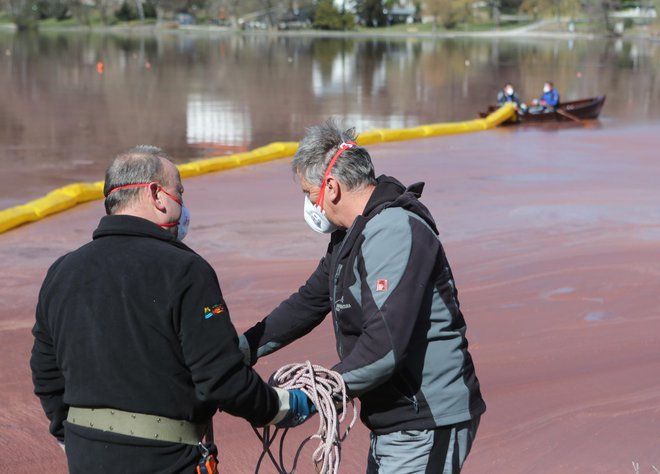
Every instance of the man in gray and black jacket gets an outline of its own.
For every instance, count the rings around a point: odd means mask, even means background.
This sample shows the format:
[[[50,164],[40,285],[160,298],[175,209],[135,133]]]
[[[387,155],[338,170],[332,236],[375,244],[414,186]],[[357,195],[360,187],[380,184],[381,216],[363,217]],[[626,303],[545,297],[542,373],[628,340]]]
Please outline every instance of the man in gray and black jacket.
[[[240,345],[249,364],[312,331],[331,311],[340,361],[333,369],[341,374],[351,395],[359,397],[361,404],[361,419],[371,431],[371,447],[368,459],[367,473],[431,472],[458,473],[470,449],[485,407],[465,336],[466,324],[459,307],[454,279],[438,235],[438,230],[428,210],[419,200],[423,182],[406,188],[394,178],[383,176],[376,178],[368,151],[355,144],[354,130],[341,131],[332,121],[308,129],[291,164],[305,195],[305,219],[315,231],[332,234],[327,252],[312,275],[303,286],[240,338]]]

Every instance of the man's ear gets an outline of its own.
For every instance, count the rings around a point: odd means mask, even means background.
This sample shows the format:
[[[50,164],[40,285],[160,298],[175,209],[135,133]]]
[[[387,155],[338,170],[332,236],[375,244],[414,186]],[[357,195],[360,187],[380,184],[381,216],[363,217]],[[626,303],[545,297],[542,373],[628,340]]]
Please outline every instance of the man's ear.
[[[335,204],[337,203],[341,196],[341,185],[338,180],[337,180],[331,175],[329,175],[326,182],[326,186],[325,193],[330,201]]]
[[[149,194],[148,193],[148,198],[153,205],[161,212],[166,212],[166,207],[163,200],[164,193],[160,193],[160,186],[156,183],[153,182],[149,184],[148,190]]]

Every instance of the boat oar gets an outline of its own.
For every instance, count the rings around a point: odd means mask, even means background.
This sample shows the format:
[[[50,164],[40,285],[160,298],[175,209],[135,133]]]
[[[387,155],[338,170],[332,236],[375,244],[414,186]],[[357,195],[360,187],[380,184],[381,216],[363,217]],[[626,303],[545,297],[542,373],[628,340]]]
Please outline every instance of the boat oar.
[[[554,110],[561,115],[565,117],[578,123],[583,124],[583,121],[574,115],[562,109],[558,108]]]

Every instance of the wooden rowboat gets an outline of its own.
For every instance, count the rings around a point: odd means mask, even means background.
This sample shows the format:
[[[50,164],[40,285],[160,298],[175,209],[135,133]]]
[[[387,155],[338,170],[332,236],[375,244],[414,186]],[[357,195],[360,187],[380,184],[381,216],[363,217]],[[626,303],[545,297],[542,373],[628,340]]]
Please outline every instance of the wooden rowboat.
[[[514,123],[536,123],[561,122],[597,119],[605,101],[605,95],[592,98],[585,99],[560,103],[558,110],[539,113],[534,113],[528,112],[525,114],[519,114],[514,118],[506,122],[507,124]],[[497,106],[489,106],[488,112],[479,114],[483,118],[498,108]]]

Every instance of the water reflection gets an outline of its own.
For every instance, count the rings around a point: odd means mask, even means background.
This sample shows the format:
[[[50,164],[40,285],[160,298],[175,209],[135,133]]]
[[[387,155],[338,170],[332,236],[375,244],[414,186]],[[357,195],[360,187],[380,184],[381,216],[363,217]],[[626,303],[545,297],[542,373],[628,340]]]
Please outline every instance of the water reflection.
[[[613,122],[660,121],[660,91],[657,80],[660,58],[660,44],[646,41],[566,40],[502,40],[407,38],[383,39],[256,36],[229,35],[216,37],[181,34],[133,35],[74,33],[45,33],[34,35],[0,33],[0,166],[16,175],[30,176],[30,184],[21,183],[21,191],[41,196],[44,183],[50,187],[78,180],[100,179],[107,160],[116,152],[138,143],[157,143],[181,160],[257,147],[274,141],[299,139],[304,127],[335,114],[361,130],[379,127],[396,128],[428,123],[471,119],[489,103],[504,81],[512,81],[524,99],[537,97],[544,81],[552,78],[565,100],[608,94],[603,117]],[[5,173],[1,185],[12,179]]]
[[[252,136],[252,128],[247,108],[228,100],[216,100],[211,96],[206,96],[199,94],[190,94],[187,101],[186,124],[186,142],[191,145],[210,145],[215,144],[246,150],[248,145],[246,138]]]

